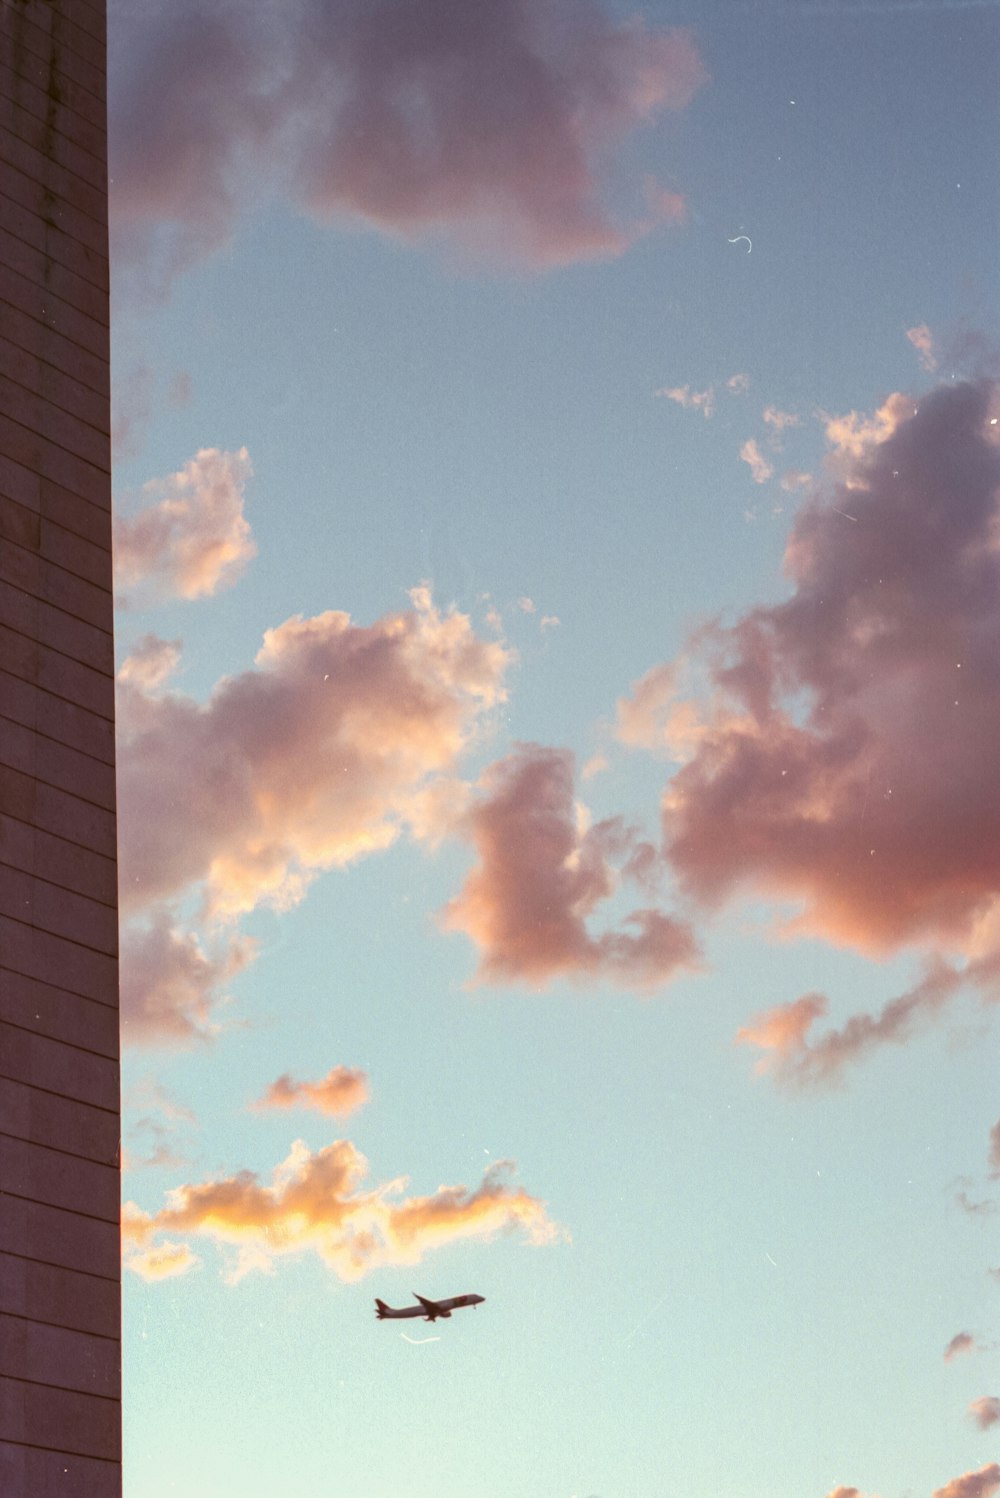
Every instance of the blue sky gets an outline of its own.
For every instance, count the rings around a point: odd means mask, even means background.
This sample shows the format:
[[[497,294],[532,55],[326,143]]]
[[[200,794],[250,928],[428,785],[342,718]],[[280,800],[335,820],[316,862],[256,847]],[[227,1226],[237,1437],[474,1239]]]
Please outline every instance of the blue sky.
[[[988,781],[1000,711],[997,674],[995,255],[996,9],[985,5],[594,6],[511,0],[460,14],[447,4],[297,0],[293,6],[112,6],[112,190],[124,1031],[126,1494],[349,1494],[358,1498],[989,1497],[999,1491],[997,1385],[996,812]],[[375,1323],[373,1297],[405,1305],[413,1293],[487,1297],[445,1323]]]

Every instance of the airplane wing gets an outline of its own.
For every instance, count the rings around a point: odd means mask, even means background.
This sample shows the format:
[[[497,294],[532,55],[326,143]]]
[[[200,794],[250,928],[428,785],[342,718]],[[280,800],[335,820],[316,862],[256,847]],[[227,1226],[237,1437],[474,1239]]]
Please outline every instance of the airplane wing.
[[[416,1299],[423,1308],[428,1318],[432,1320],[439,1316],[446,1318],[450,1317],[451,1312],[446,1303],[436,1302],[421,1296],[413,1291]]]

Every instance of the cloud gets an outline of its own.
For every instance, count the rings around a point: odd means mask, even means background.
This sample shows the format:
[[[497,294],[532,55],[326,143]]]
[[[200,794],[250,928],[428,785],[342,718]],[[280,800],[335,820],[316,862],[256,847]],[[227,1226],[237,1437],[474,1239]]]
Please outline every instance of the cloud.
[[[175,474],[148,482],[141,491],[145,499],[153,501],[135,515],[117,514],[115,523],[114,554],[116,587],[125,593],[126,606],[145,601],[155,601],[175,597],[190,599],[210,595],[233,584],[257,550],[243,510],[245,486],[253,470],[245,447],[236,453],[204,448]]]
[[[498,0],[487,7],[456,7],[447,0],[293,0],[246,9],[226,0],[187,1],[158,16],[151,6],[120,6],[112,109],[113,222],[121,261],[152,263],[161,282],[226,241],[246,207],[280,191],[318,217],[357,222],[409,241],[443,236],[475,255],[541,268],[619,254],[658,222],[679,220],[687,210],[683,196],[656,182],[644,183],[645,213],[622,219],[607,206],[610,162],[619,144],[666,111],[684,109],[707,76],[688,32],[647,28],[641,18],[613,19],[599,4],[554,0]]]
[[[812,993],[759,1015],[736,1034],[735,1043],[753,1045],[767,1053],[758,1063],[758,1070],[773,1073],[780,1082],[800,1086],[821,1085],[838,1081],[846,1067],[887,1044],[903,1044],[922,1023],[932,1018],[967,985],[979,986],[985,998],[994,998],[997,964],[993,961],[954,967],[939,957],[929,959],[919,982],[903,994],[888,1002],[877,1015],[853,1014],[839,1029],[832,1029],[813,1041],[809,1034],[815,1022],[827,1014],[829,1006],[825,995]]]
[[[855,1487],[841,1486],[837,1487],[828,1494],[826,1498],[863,1498],[861,1492]]]
[[[945,1486],[934,1491],[932,1498],[992,1498],[1000,1488],[1000,1464],[992,1463],[975,1471],[970,1471],[949,1481]]]
[[[265,1186],[251,1171],[170,1191],[161,1210],[149,1214],[130,1201],[123,1206],[122,1229],[126,1247],[125,1266],[148,1275],[148,1254],[160,1251],[156,1240],[171,1234],[170,1249],[176,1252],[178,1239],[203,1237],[236,1252],[226,1274],[231,1283],[253,1270],[273,1272],[277,1259],[312,1251],[341,1280],[354,1280],[386,1264],[418,1264],[429,1251],[468,1237],[488,1240],[500,1233],[520,1232],[529,1244],[554,1243],[561,1233],[549,1218],[543,1203],[512,1182],[513,1163],[499,1162],[489,1167],[478,1187],[442,1186],[430,1196],[401,1197],[408,1182],[401,1178],[373,1188],[364,1188],[369,1164],[350,1141],[339,1140],[313,1153],[299,1140]]]
[[[799,470],[789,470],[781,475],[780,486],[786,492],[794,492],[795,489],[808,487],[813,481],[813,475],[807,471]]]
[[[976,1350],[976,1344],[974,1336],[965,1330],[954,1335],[945,1348],[943,1355],[944,1361],[949,1362],[962,1355]]]
[[[1000,1118],[990,1129],[989,1138],[990,1143],[989,1154],[989,1162],[991,1169],[991,1174],[995,1177],[1000,1174]]]
[[[639,990],[660,986],[681,970],[697,967],[699,952],[690,927],[648,907],[626,915],[621,928],[593,937],[586,925],[598,906],[613,896],[620,877],[643,881],[653,849],[618,819],[609,819],[581,832],[573,800],[574,762],[570,752],[524,743],[482,776],[480,797],[465,819],[466,835],[476,847],[479,862],[441,916],[443,927],[470,935],[480,951],[477,981],[520,981],[538,987],[557,977],[606,980]]]
[[[793,592],[786,602],[752,609],[730,626],[710,625],[690,645],[712,682],[690,757],[666,787],[663,811],[667,853],[686,893],[704,907],[715,907],[743,890],[796,902],[800,912],[787,928],[881,956],[909,945],[965,951],[1000,894],[1000,808],[993,793],[994,746],[1000,737],[1000,688],[995,643],[1000,633],[1000,549],[997,545],[1000,452],[986,420],[992,391],[987,385],[956,384],[936,389],[918,408],[901,396],[887,402],[875,423],[858,419],[837,435],[838,459],[851,455],[844,481],[809,499],[796,518],[784,559]]]
[[[907,330],[906,337],[917,351],[921,368],[929,372],[935,370],[938,362],[935,351],[933,336],[928,324],[921,324]]]
[[[149,632],[135,644],[117,672],[117,679],[123,696],[135,706],[137,699],[156,693],[176,670],[181,659],[182,641],[178,639],[167,641]]]
[[[709,387],[702,391],[694,391],[688,384],[677,387],[663,387],[654,392],[655,396],[665,398],[688,409],[699,409],[707,420],[715,413],[715,392],[713,387]]]
[[[748,375],[744,373],[737,373],[730,377],[726,381],[726,388],[732,393],[736,395],[742,395],[748,393],[750,386],[750,380]]]
[[[191,1110],[176,1102],[164,1087],[154,1079],[148,1077],[132,1086],[122,1098],[122,1111],[131,1113],[138,1108],[144,1109],[143,1114],[128,1125],[127,1134],[130,1144],[122,1153],[122,1169],[128,1171],[149,1168],[175,1168],[188,1162],[188,1156],[177,1146],[197,1125],[196,1116]]]
[[[775,434],[780,435],[786,428],[801,426],[801,418],[796,414],[784,411],[770,404],[763,411],[762,416],[765,423],[770,426]]]
[[[1000,1423],[1000,1401],[997,1397],[985,1396],[976,1399],[971,1402],[968,1408],[969,1415],[981,1430],[987,1430]]]
[[[121,1007],[123,1042],[134,1045],[183,1045],[213,1037],[220,1029],[215,1010],[225,1001],[225,987],[254,960],[257,945],[247,937],[231,937],[214,943],[214,951],[207,951],[195,933],[179,927],[166,904],[155,907],[145,921],[128,923],[123,927],[120,964],[121,976]]]
[[[126,1268],[148,1282],[154,1282],[182,1275],[200,1266],[202,1261],[186,1244],[169,1241],[162,1241],[156,1245],[130,1253],[123,1261]]]
[[[266,633],[254,668],[222,679],[204,704],[178,692],[151,696],[127,673],[120,697],[119,799],[121,904],[127,914],[199,887],[209,917],[235,917],[265,903],[284,909],[301,898],[310,879],[319,871],[339,867],[393,843],[411,813],[427,816],[426,787],[452,766],[481,724],[484,713],[504,699],[502,679],[510,655],[500,643],[479,640],[465,615],[437,611],[426,588],[417,588],[409,610],[384,616],[369,627],[354,624],[347,614],[331,611],[308,619],[298,615]]]
[[[755,439],[748,439],[742,446],[739,453],[740,459],[749,465],[754,483],[763,484],[773,477],[774,471],[773,467],[762,454]]]
[[[257,1110],[311,1109],[325,1115],[344,1117],[355,1111],[366,1103],[369,1098],[367,1076],[363,1071],[340,1065],[333,1067],[319,1082],[295,1081],[287,1072],[269,1085],[262,1096],[250,1106]]]

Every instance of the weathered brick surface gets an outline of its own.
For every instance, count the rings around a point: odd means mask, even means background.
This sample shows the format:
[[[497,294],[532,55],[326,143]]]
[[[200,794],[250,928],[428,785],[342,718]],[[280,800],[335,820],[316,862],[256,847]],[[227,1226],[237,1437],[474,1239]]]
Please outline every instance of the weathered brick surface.
[[[0,1495],[14,1498],[120,1498],[119,1171],[118,989],[110,463],[110,408],[105,71],[106,15],[103,0],[0,0]]]

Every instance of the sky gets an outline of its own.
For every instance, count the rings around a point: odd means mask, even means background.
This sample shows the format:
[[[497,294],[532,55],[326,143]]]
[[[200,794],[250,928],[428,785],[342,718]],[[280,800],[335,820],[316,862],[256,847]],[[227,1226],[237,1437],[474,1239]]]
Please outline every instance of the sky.
[[[1000,1122],[996,1054],[1000,967],[1000,814],[994,788],[1000,713],[1000,402],[995,239],[1000,16],[992,3],[613,3],[609,0],[180,0],[111,0],[110,103],[123,1056],[125,1489],[128,1498],[929,1498],[992,1498],[1000,1492]],[[405,1306],[414,1294],[485,1296],[447,1321],[375,1321],[374,1297]]]

